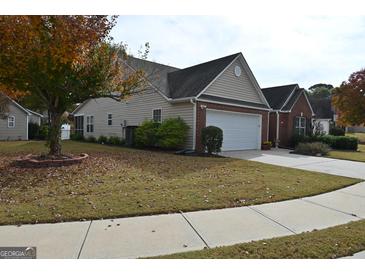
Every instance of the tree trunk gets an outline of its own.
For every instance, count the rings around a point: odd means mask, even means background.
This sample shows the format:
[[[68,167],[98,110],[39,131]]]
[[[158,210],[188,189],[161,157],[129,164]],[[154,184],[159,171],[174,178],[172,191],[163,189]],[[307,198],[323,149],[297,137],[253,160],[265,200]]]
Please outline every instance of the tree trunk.
[[[49,145],[49,155],[58,156],[62,155],[61,154],[61,118],[62,114],[55,112],[50,111],[49,114],[49,122],[50,120],[49,129],[48,141]]]

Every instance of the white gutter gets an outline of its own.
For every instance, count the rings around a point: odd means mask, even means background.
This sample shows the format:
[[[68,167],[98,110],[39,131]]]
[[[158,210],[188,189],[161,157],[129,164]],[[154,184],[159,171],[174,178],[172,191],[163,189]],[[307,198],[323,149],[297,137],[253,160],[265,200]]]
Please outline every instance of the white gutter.
[[[278,147],[279,143],[279,126],[280,124],[279,119],[280,121],[279,116],[279,111],[276,111],[276,134],[275,147]]]
[[[185,102],[192,102],[190,101],[197,98],[195,97],[183,97],[185,98],[180,98],[176,99],[168,98],[167,101],[172,103]]]
[[[197,149],[196,148],[196,101],[194,99],[190,99],[190,101],[193,105],[193,150]]]

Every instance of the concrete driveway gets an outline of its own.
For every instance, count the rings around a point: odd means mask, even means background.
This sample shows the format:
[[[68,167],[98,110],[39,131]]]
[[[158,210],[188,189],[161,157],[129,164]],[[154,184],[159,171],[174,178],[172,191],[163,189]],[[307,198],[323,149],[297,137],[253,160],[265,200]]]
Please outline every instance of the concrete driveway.
[[[355,178],[365,179],[365,163],[344,160],[340,160],[322,157],[307,156],[294,154],[289,154],[290,150],[282,149],[273,149],[266,151],[255,150],[241,151],[231,151],[222,153],[223,156],[254,161],[275,165],[293,168],[330,174]]]

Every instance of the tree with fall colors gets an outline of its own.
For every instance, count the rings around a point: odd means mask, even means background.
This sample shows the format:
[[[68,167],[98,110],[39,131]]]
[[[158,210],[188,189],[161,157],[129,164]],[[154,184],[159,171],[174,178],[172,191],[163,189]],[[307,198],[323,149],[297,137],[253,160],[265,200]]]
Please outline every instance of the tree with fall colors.
[[[124,46],[112,44],[110,33],[116,21],[116,17],[104,16],[0,16],[0,91],[13,99],[26,96],[27,100],[48,110],[49,116],[49,134],[48,138],[49,154],[57,156],[61,154],[60,130],[63,113],[74,104],[90,98],[105,97],[122,97],[129,94],[140,85],[143,75],[143,71],[126,71],[123,60],[126,55]]]
[[[343,82],[340,87],[334,89],[333,93],[332,102],[335,107],[338,114],[338,118],[337,122],[341,125],[345,126],[360,125],[365,123],[365,69],[352,73],[347,81]]]

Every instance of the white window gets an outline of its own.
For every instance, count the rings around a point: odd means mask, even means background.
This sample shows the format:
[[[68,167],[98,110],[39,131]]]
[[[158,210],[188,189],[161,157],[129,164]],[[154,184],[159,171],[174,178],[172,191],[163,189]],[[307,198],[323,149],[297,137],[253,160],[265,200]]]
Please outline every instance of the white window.
[[[112,114],[108,114],[107,116],[107,120],[108,126],[111,126],[112,124]]]
[[[94,116],[87,116],[87,132],[94,132]]]
[[[161,123],[162,119],[162,110],[160,109],[154,109],[153,112],[153,116],[152,118],[154,122]]]
[[[302,135],[306,135],[306,118],[304,117],[299,116],[295,118],[295,129],[297,134]]]
[[[9,116],[8,119],[8,128],[14,128],[15,126],[15,116]]]

